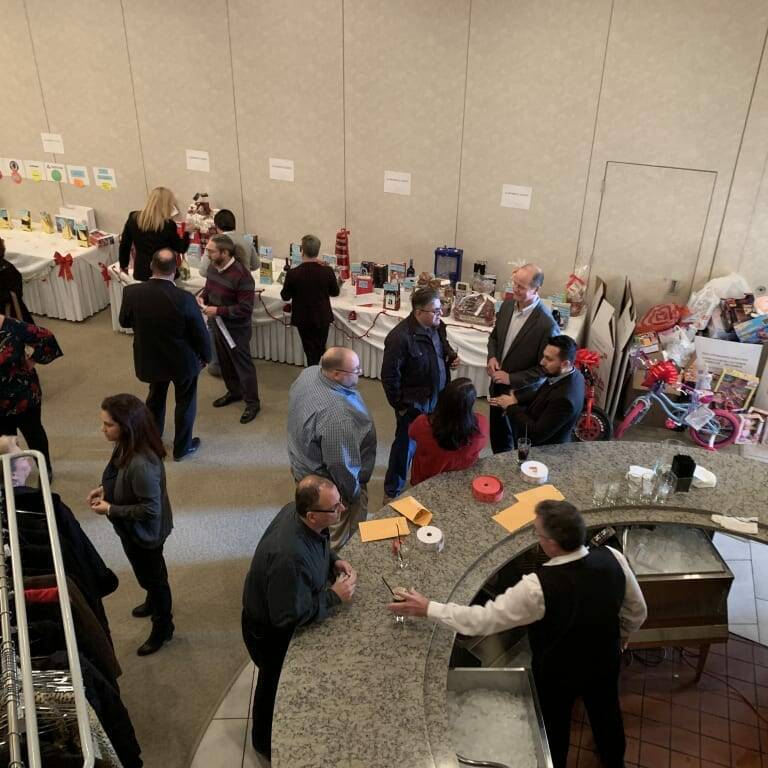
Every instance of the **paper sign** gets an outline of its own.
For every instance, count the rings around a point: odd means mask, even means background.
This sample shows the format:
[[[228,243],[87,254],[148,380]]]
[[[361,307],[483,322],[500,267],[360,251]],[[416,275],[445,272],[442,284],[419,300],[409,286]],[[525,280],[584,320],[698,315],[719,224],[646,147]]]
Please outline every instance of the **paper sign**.
[[[24,161],[14,158],[9,158],[4,161],[3,170],[4,174],[6,172],[6,168],[11,177],[16,183],[20,183],[24,177],[25,173]]]
[[[111,168],[99,167],[92,167],[95,184],[108,192],[117,187],[115,170]]]
[[[362,522],[359,523],[360,538],[362,542],[378,541],[379,540],[401,536],[409,535],[410,531],[406,519],[400,516]]]
[[[210,172],[209,152],[200,150],[186,149],[186,166],[188,170],[206,172]]]
[[[501,207],[530,210],[532,195],[532,187],[503,184],[500,203]]]
[[[428,525],[431,522],[433,515],[411,495],[404,498],[390,502],[389,505],[405,517],[420,526]]]
[[[534,521],[536,515],[533,507],[528,504],[518,503],[505,509],[493,516],[493,519],[508,531],[512,533]]]
[[[63,139],[60,134],[48,133],[41,133],[42,144],[44,153],[45,152],[60,154],[64,154],[64,148]]]
[[[45,172],[44,163],[41,161],[35,161],[27,160],[25,164],[27,178],[33,181],[39,182],[45,179]]]
[[[700,336],[694,336],[697,366],[702,362],[706,363],[708,371],[717,378],[724,368],[731,368],[756,376],[760,360],[763,345],[757,344],[749,344]]]
[[[561,501],[565,499],[564,495],[555,487],[550,484],[544,484],[533,489],[514,494],[518,501],[523,503],[535,505],[541,501],[548,500]]]
[[[269,157],[269,179],[290,182],[294,182],[294,160],[275,158]]]
[[[90,179],[86,166],[67,165],[67,171],[70,184],[81,188],[90,185]]]
[[[56,182],[62,182],[66,183],[66,170],[65,165],[51,162],[45,162],[45,176],[46,180]]]
[[[384,170],[384,192],[389,193],[403,195],[411,195],[411,173],[407,172],[401,172]]]

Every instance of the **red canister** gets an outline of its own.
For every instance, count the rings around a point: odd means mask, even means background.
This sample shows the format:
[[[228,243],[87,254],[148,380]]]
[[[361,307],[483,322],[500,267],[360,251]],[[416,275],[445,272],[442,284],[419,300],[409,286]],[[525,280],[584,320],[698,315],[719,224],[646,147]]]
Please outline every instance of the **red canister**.
[[[475,499],[484,502],[496,502],[503,498],[504,492],[504,488],[500,479],[494,476],[479,476],[472,481],[472,492]]]

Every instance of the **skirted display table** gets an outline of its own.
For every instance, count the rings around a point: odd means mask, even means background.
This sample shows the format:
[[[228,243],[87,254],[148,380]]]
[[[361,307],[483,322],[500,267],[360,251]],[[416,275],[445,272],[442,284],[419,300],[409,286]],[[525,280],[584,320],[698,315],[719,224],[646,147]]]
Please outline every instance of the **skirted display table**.
[[[435,515],[432,524],[442,528],[446,542],[442,554],[416,548],[414,533],[407,537],[409,567],[400,570],[392,558],[390,541],[362,544],[357,536],[341,551],[358,571],[359,578],[353,602],[339,608],[329,620],[298,631],[288,650],[279,685],[273,728],[273,765],[277,768],[313,768],[319,764],[345,768],[454,768],[458,765],[447,725],[446,680],[455,633],[426,619],[408,619],[400,625],[385,608],[390,598],[381,576],[395,586],[414,587],[433,599],[468,604],[493,572],[537,542],[531,524],[511,536],[490,517],[514,502],[513,493],[531,488],[521,478],[512,453],[481,460],[472,470],[439,476],[408,490]],[[760,517],[759,533],[752,538],[768,543],[768,465],[692,448],[687,453],[717,475],[717,487],[675,495],[666,506],[591,508],[593,477],[627,469],[630,464],[654,465],[660,444],[611,442],[535,448],[532,457],[550,466],[550,482],[585,513],[587,526],[639,523],[682,523],[712,529],[711,513]],[[469,483],[477,474],[495,474],[505,485],[505,498],[492,505],[474,500]],[[388,506],[374,516],[384,517],[395,514]]]

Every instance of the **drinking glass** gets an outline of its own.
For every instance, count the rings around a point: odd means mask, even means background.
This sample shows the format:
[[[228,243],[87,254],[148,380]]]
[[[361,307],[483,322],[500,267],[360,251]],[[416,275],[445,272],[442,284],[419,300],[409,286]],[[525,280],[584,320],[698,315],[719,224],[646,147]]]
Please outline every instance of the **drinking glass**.
[[[642,497],[642,482],[643,480],[642,475],[630,473],[626,475],[627,481],[627,502],[632,503],[636,503]]]
[[[656,492],[657,484],[657,477],[656,473],[651,471],[643,473],[641,480],[641,500],[645,503],[651,503],[653,500]]]
[[[614,506],[620,501],[623,482],[623,475],[611,475],[608,480],[608,486],[605,499],[605,506]]]
[[[517,454],[518,464],[521,464],[528,460],[531,446],[531,441],[528,437],[518,438],[517,445]]]
[[[404,569],[408,567],[409,563],[409,559],[410,549],[404,538],[398,538],[392,539],[392,554],[395,565],[399,569]]]
[[[676,491],[677,485],[677,477],[670,469],[661,473],[659,476],[656,493],[656,501],[661,504],[665,504]]]
[[[594,507],[599,507],[604,505],[609,485],[609,481],[604,477],[593,478],[593,490],[592,503]]]

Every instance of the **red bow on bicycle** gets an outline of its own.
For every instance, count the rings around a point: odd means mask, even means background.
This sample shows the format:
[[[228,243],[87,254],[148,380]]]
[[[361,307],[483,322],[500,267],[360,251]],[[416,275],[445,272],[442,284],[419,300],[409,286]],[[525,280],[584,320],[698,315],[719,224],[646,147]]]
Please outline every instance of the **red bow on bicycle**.
[[[73,258],[71,254],[67,254],[66,256],[62,256],[59,252],[55,252],[54,257],[54,264],[59,267],[58,277],[70,281],[74,280],[71,268],[73,263]]]
[[[582,367],[595,368],[599,365],[600,359],[600,355],[595,351],[585,348],[581,348],[576,352],[575,363],[577,367]]]
[[[664,361],[653,365],[648,371],[642,385],[645,387],[650,388],[659,381],[663,381],[666,384],[671,385],[677,383],[679,379],[679,372],[676,364],[672,361]]]

